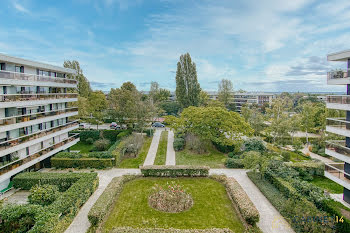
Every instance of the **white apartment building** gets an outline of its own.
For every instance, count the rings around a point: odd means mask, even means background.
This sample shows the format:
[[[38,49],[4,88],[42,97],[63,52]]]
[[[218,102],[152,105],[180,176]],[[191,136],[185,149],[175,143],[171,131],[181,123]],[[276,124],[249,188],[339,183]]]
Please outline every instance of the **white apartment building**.
[[[334,109],[341,110],[346,112],[346,118],[327,118],[326,132],[338,135],[343,140],[330,140],[326,142],[326,148],[325,153],[341,161],[340,163],[331,163],[325,165],[325,176],[344,187],[343,196],[343,200],[350,204],[350,71],[350,50],[345,51],[329,54],[327,57],[328,61],[341,61],[347,63],[347,69],[342,71],[341,70],[328,72],[327,83],[329,85],[345,85],[347,90],[347,95],[335,95],[327,96],[326,107],[329,109]]]
[[[77,88],[77,81],[68,77],[76,74],[75,70],[65,68],[5,55],[0,53],[0,190],[6,188],[9,184],[11,177],[25,170],[37,170],[43,166],[48,162],[48,158],[60,151],[67,149],[79,141],[78,135],[70,135],[69,132],[78,128],[78,123],[70,119],[79,113],[77,107],[72,107],[71,103],[77,101],[77,94],[70,91]]]

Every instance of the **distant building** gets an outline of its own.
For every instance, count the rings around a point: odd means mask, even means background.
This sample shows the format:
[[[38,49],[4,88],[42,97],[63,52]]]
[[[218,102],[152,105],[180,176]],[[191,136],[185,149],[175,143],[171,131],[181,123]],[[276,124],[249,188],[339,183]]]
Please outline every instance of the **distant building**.
[[[334,53],[327,56],[328,61],[338,61],[347,62],[347,70],[343,71],[340,70],[328,72],[327,85],[346,85],[347,89],[347,95],[331,95],[327,97],[326,107],[329,109],[335,109],[347,112],[345,118],[327,118],[326,132],[338,135],[344,139],[340,140],[330,140],[326,142],[326,148],[325,153],[341,161],[340,163],[335,163],[325,164],[325,176],[344,187],[343,192],[343,200],[350,204],[350,75],[349,71],[350,67],[350,50]]]
[[[69,105],[69,103],[77,101],[77,94],[68,92],[68,88],[77,88],[77,81],[73,79],[69,79],[67,75],[75,75],[76,71],[74,70],[0,54],[0,163],[0,190],[6,188],[14,175],[25,170],[35,170],[40,169],[49,157],[76,144],[80,140],[75,135],[70,137],[69,132],[78,128],[78,123],[69,118],[78,114],[78,109]]]

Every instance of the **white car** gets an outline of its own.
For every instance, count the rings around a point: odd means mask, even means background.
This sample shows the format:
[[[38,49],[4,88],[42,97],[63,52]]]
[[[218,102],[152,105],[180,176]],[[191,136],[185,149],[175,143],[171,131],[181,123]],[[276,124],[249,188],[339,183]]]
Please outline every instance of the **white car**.
[[[80,129],[90,129],[90,124],[86,123],[80,123],[79,126]]]

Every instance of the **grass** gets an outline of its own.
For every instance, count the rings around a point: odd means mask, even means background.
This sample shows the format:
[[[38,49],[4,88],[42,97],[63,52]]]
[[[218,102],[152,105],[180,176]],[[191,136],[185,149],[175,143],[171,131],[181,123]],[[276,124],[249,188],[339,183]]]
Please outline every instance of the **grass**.
[[[323,176],[314,176],[312,181],[309,181],[313,184],[328,191],[328,192],[336,194],[342,194],[343,192],[343,187],[340,185],[327,178]]]
[[[141,178],[132,181],[126,184],[122,192],[115,205],[103,226],[103,232],[108,232],[115,227],[125,227],[127,226],[135,228],[166,228],[189,229],[222,228],[229,228],[236,233],[240,232],[244,232],[245,228],[236,212],[230,200],[227,195],[226,190],[223,185],[211,179],[207,178]],[[155,210],[148,205],[148,198],[152,191],[152,187],[156,184],[164,185],[170,181],[175,181],[185,187],[187,192],[191,194],[194,201],[193,207],[186,211],[179,213],[166,213]]]
[[[70,150],[78,150],[82,153],[88,153],[93,149],[94,145],[92,144],[88,144],[84,142],[80,141],[79,142],[71,147],[70,146]]]
[[[310,157],[308,157],[304,155],[301,153],[300,154],[296,152],[281,149],[269,143],[267,145],[267,149],[273,152],[275,152],[281,154],[283,153],[281,152],[289,152],[291,157],[290,156],[290,161],[293,162],[298,162],[306,160],[310,160]]]
[[[208,146],[208,153],[204,154],[198,154],[186,148],[182,151],[176,152],[176,165],[203,165],[208,166],[212,168],[224,168],[224,164],[227,158],[225,154],[218,151],[212,145]]]
[[[166,159],[168,136],[168,131],[162,131],[161,134],[159,145],[158,147],[156,156],[154,164],[157,165],[165,165]]]
[[[145,137],[145,140],[141,149],[136,158],[127,158],[122,161],[119,166],[119,168],[139,168],[140,165],[143,165],[145,159],[149,150],[152,141],[152,137]]]

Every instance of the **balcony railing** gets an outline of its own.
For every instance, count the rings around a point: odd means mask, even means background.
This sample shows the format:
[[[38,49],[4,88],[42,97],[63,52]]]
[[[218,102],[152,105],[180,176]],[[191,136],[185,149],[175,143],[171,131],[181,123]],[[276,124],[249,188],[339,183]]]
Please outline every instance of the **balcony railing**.
[[[29,81],[48,82],[64,83],[71,84],[77,84],[77,80],[64,78],[55,77],[43,76],[32,74],[21,73],[15,72],[5,71],[1,70],[0,73],[0,78],[3,79],[25,80]]]
[[[335,70],[337,71],[331,71],[327,73],[327,79],[329,80],[334,79],[349,78],[348,75],[347,71],[339,70]]]
[[[326,149],[337,153],[340,154],[347,156],[350,158],[350,148],[346,147],[345,145],[345,141],[343,140],[335,140],[331,141],[326,141]]]
[[[71,136],[64,140],[55,144],[49,146],[41,149],[35,152],[31,155],[25,158],[14,161],[1,167],[0,168],[0,175],[1,175],[10,171],[18,167],[35,159],[41,156],[46,154],[51,151],[60,147],[79,138],[79,134],[73,134],[75,135]]]
[[[0,97],[0,102],[4,102],[23,101],[44,100],[49,99],[53,99],[72,98],[77,98],[79,94],[75,93],[47,93],[45,94],[1,94]]]
[[[39,131],[29,135],[25,135],[18,138],[10,139],[6,141],[2,142],[0,142],[0,151],[20,144],[25,142],[40,138],[44,136],[49,135],[62,130],[73,127],[77,125],[78,125],[78,121],[71,121],[73,122],[69,122],[63,125],[58,126],[43,130],[44,131]]]
[[[75,112],[78,111],[78,108],[74,107],[72,108],[68,108],[56,110],[45,112],[40,112],[29,114],[24,115],[14,116],[3,118],[0,119],[0,126],[14,124],[28,121],[42,118],[52,116],[59,115],[71,112]]]
[[[332,96],[327,96],[327,103],[340,104],[350,104],[350,95],[330,95]]]
[[[350,121],[346,121],[346,119],[344,118],[327,118],[326,120],[327,126],[333,127],[341,129],[346,129],[344,130],[349,129],[350,131]]]
[[[344,170],[344,163],[333,163],[331,164],[325,164],[325,172],[327,172],[331,175],[346,182],[346,183],[350,184],[350,179],[346,177],[350,177],[350,174],[346,173]]]

